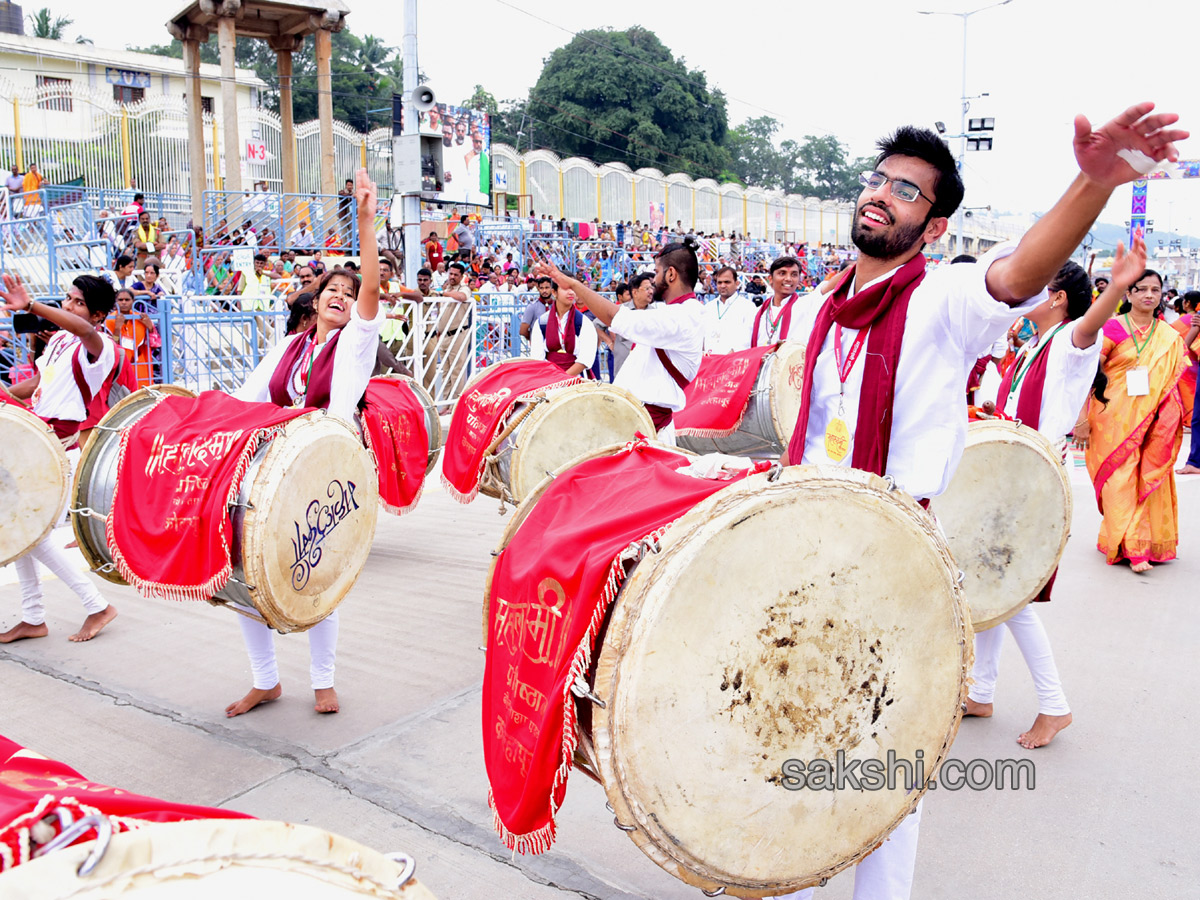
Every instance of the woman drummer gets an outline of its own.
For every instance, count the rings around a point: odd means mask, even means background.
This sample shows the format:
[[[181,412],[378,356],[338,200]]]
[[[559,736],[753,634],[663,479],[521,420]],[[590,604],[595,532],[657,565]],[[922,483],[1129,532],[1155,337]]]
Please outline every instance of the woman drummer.
[[[314,287],[316,324],[282,341],[255,369],[233,396],[243,400],[323,409],[351,424],[375,365],[379,333],[386,316],[379,303],[378,248],[374,240],[377,193],[364,168],[356,172],[355,190],[361,246],[360,279],[341,268],[328,271]],[[225,708],[227,717],[240,715],[281,695],[272,631],[262,622],[244,617],[239,617],[252,668],[253,687],[244,697]],[[337,712],[340,705],[333,685],[339,617],[336,610],[308,631],[310,648],[310,669],[317,713]]]
[[[1145,267],[1145,244],[1136,236],[1128,253],[1118,244],[1110,285],[1093,304],[1089,275],[1074,262],[1065,263],[1048,287],[1049,299],[1025,315],[1036,327],[1036,336],[1026,343],[1001,382],[996,408],[1035,428],[1054,445],[1062,444],[1092,388],[1100,358],[1099,334],[1127,289],[1138,277]],[[1004,623],[1014,636],[1030,670],[1039,697],[1039,713],[1032,727],[1016,739],[1023,747],[1033,749],[1049,743],[1072,719],[1046,632],[1031,603]],[[976,634],[973,679],[966,706],[966,715],[991,717],[1004,629],[996,626]],[[1035,600],[1048,602],[1054,576]]]

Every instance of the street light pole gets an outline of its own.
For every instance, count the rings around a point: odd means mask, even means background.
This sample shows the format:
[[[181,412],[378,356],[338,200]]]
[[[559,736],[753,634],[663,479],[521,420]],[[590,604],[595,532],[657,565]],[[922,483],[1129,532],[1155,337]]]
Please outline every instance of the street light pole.
[[[980,12],[1008,4],[1013,0],[1002,0],[991,5],[965,12],[917,11],[922,15],[944,15],[961,17],[963,24],[962,57],[960,138],[960,147],[957,163],[961,179],[963,175],[966,149],[967,115],[969,108],[969,99],[967,93],[967,52],[968,22],[970,17]],[[956,216],[956,244],[955,253],[960,255],[964,253],[964,217],[961,205]]]
[[[419,82],[419,72],[417,54],[417,0],[405,0],[404,11],[405,28],[402,45],[403,63],[403,119],[402,130],[404,135],[415,135],[419,133],[418,111],[412,98]],[[404,284],[415,286],[421,259],[421,234],[420,195],[407,193],[403,198]]]

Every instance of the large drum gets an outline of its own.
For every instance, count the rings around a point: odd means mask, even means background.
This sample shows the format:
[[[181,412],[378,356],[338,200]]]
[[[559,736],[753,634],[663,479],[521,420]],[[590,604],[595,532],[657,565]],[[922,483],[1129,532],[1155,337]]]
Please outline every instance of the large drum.
[[[0,874],[0,895],[7,900],[106,900],[117,897],[145,900],[196,900],[219,897],[225,900],[263,900],[286,897],[301,900],[348,900],[365,897],[401,900],[434,900],[434,896],[415,879],[413,859],[400,853],[386,856],[352,840],[313,827],[270,821],[239,819],[203,819],[148,826],[56,850]]]
[[[1073,512],[1073,494],[1061,455],[1038,431],[1013,421],[984,420],[970,423],[965,451],[948,490],[935,500],[932,508],[944,530],[954,557],[965,574],[964,588],[971,610],[974,630],[986,630],[1012,617],[1041,592],[1056,570],[1068,540]]]
[[[0,536],[0,565],[4,565],[23,555],[44,539],[62,518],[69,497],[70,465],[62,444],[49,426],[34,414],[14,404],[0,402]]]
[[[71,524],[81,553],[93,572],[114,584],[127,584],[116,569],[107,546],[105,522],[112,505],[121,432],[142,417],[166,395],[196,397],[195,391],[168,384],[143,388],[125,397],[104,416],[92,431],[82,451],[71,490],[72,509],[84,511],[71,514]]]
[[[852,785],[805,789],[786,763],[893,758],[922,766],[922,780],[934,776],[957,732],[973,655],[968,611],[952,556],[934,521],[909,497],[869,473],[840,468],[792,467],[751,476],[710,496],[673,524],[659,544],[634,565],[604,624],[588,678],[593,697],[579,701],[580,749],[576,762],[602,784],[618,825],[659,866],[691,885],[736,896],[772,896],[819,883],[869,854],[917,806],[926,782],[868,790]],[[504,548],[552,481],[548,479],[522,505],[501,539]]]
[[[233,576],[211,602],[253,610],[269,626],[283,633],[307,630],[333,612],[353,586],[370,550],[378,513],[378,485],[374,464],[357,433],[343,422],[322,412],[310,412],[286,423],[275,438],[262,442],[245,472],[237,501],[231,507]],[[92,512],[74,512],[75,528],[83,554],[103,576],[117,581],[101,518],[112,507],[121,432],[146,414],[159,399],[150,388],[127,396],[102,419],[81,460],[75,489],[76,507]],[[346,513],[332,529],[321,527],[322,506],[337,501]],[[346,484],[353,484],[353,504],[347,505],[336,495]]]
[[[800,411],[806,346],[801,342],[783,342],[775,351],[764,356],[746,408],[737,430],[732,434],[720,437],[698,437],[678,429],[676,439],[679,446],[698,453],[720,452],[728,455],[777,460],[789,444]]]
[[[630,440],[638,433],[648,436],[655,434],[654,425],[644,405],[629,390],[600,382],[587,382],[551,390],[531,401],[516,404],[505,421],[496,441],[488,454],[479,490],[487,496],[519,503],[549,474],[575,459],[594,450]],[[503,361],[480,373],[472,383],[503,365]]]

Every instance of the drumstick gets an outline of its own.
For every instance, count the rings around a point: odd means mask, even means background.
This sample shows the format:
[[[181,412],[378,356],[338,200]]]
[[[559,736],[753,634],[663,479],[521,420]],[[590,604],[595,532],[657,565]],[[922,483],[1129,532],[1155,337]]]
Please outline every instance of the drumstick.
[[[6,386],[0,383],[0,389],[7,398],[7,402],[10,402],[23,408],[28,408],[28,405],[23,401],[19,399],[14,395],[11,392]]]

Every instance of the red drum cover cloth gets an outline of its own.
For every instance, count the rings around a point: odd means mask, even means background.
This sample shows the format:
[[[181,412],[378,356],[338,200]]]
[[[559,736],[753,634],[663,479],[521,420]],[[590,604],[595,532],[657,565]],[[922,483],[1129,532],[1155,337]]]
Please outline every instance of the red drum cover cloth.
[[[145,824],[216,818],[243,819],[252,817],[230,810],[179,804],[137,794],[89,781],[76,771],[60,762],[47,759],[0,735],[0,872],[29,860],[31,851],[29,829],[60,806],[70,812],[75,820],[93,814],[109,816],[115,833],[129,831]],[[82,834],[76,843],[96,839],[93,831]],[[62,829],[55,823],[52,834],[57,835]]]
[[[442,479],[450,494],[459,502],[470,503],[477,494],[485,460],[485,452],[495,438],[507,414],[515,404],[545,390],[581,383],[580,377],[564,378],[563,370],[551,362],[536,360],[523,360],[500,366],[485,375],[464,394],[455,406],[442,456]]]
[[[376,461],[380,502],[386,511],[398,515],[414,509],[421,495],[428,465],[429,441],[423,404],[407,384],[394,379],[374,378],[369,381],[365,396],[366,403],[362,415],[363,439]]]
[[[707,354],[703,358],[697,375],[684,390],[686,404],[683,410],[673,414],[677,434],[701,437],[725,437],[737,431],[746,409],[764,357],[777,348],[778,343],[725,354]]]
[[[285,423],[312,410],[240,401],[220,392],[211,391],[192,397],[168,396],[122,433],[112,510],[105,525],[107,540],[120,575],[144,595],[181,600],[207,600],[225,585],[232,572],[230,549],[233,529],[227,507],[237,499],[243,476],[260,443],[275,436]]]
[[[703,499],[749,474],[745,471],[724,479],[705,479],[675,472],[689,461],[681,454],[638,440],[614,455],[586,461],[556,476],[496,560],[489,597],[488,646],[483,685],[483,743],[495,827],[508,848],[524,853],[544,853],[555,840],[555,815],[563,800],[577,740],[576,714],[569,685],[589,671],[597,631],[625,576],[620,555],[633,543],[659,535]]]

